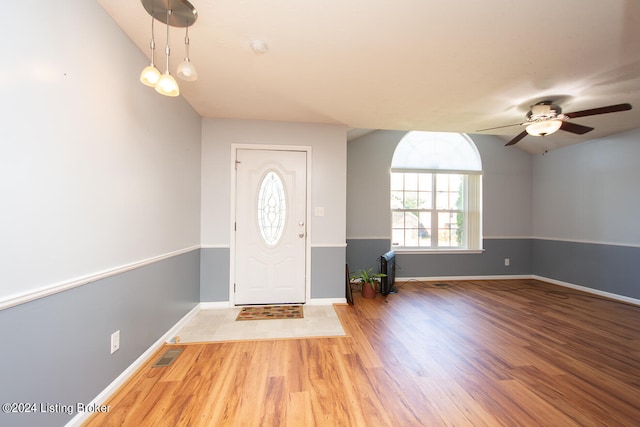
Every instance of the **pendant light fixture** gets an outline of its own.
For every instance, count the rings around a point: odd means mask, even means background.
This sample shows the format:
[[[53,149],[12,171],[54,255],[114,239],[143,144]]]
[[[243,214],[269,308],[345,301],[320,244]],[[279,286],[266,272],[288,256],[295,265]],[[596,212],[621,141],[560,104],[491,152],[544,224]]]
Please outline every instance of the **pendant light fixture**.
[[[179,88],[177,83],[173,77],[170,73],[169,68],[169,59],[170,55],[169,38],[169,18],[171,14],[171,9],[167,9],[166,14],[167,17],[166,22],[166,46],[165,50],[166,58],[166,69],[164,74],[160,78],[155,87],[155,90],[159,93],[166,96],[174,97],[179,96]]]
[[[197,10],[186,0],[141,0],[145,9],[152,17],[152,33],[151,46],[152,54],[151,65],[145,68],[140,77],[141,82],[148,86],[154,87],[157,92],[165,96],[176,97],[180,94],[179,86],[170,71],[170,65],[169,26],[186,27],[185,42],[185,59],[178,68],[177,75],[184,80],[193,81],[197,79],[197,73],[189,58],[188,47],[189,49],[188,27],[194,24],[197,18]],[[154,56],[155,46],[153,26],[154,19],[166,23],[165,71],[162,75],[154,65]]]
[[[183,61],[179,65],[177,69],[177,74],[180,79],[187,81],[193,81],[197,80],[197,72],[195,68],[191,62],[189,58],[189,42],[188,31],[189,27],[187,25],[185,32],[185,57]]]
[[[154,23],[155,19],[152,15],[151,28],[151,39],[150,43],[151,55],[151,64],[143,69],[140,76],[140,81],[144,84],[154,88],[160,78],[160,72],[155,66],[154,61],[155,51],[154,28]]]

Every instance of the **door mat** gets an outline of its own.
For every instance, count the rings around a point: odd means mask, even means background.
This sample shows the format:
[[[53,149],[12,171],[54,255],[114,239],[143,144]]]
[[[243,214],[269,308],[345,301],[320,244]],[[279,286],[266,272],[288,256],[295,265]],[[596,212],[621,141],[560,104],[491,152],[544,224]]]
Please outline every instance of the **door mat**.
[[[270,306],[253,306],[243,307],[235,320],[255,320],[278,319],[300,318],[304,318],[302,305],[274,305]]]

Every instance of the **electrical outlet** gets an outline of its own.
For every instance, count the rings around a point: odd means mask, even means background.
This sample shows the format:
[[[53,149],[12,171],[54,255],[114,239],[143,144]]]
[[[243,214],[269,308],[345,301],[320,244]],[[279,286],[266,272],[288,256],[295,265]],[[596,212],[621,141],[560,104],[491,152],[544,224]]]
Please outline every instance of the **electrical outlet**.
[[[111,334],[111,354],[112,354],[120,348],[120,330],[117,330],[117,331]]]
[[[504,263],[505,266],[510,266],[510,258],[505,258]]]

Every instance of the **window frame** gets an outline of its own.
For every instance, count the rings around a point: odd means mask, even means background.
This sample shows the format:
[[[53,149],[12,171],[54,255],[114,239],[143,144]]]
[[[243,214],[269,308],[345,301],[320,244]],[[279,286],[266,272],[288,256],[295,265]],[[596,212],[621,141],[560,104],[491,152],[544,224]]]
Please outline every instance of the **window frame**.
[[[391,215],[390,229],[391,233],[391,249],[398,252],[407,253],[480,253],[484,251],[482,243],[482,169],[475,170],[435,169],[408,167],[393,167],[393,162],[390,171],[390,190],[389,194]],[[394,176],[399,173],[431,174],[431,208],[417,208],[394,207],[394,192],[401,191],[394,187]],[[436,235],[435,243],[432,239],[429,246],[406,246],[406,226],[402,228],[394,228],[394,213],[415,212],[419,219],[421,211],[431,213],[431,223],[429,229],[431,235]],[[439,209],[436,203],[437,197],[436,189],[438,176],[459,175],[462,180],[461,209]],[[463,231],[460,246],[440,246],[437,236],[439,231],[438,218],[438,213],[457,213],[463,215]],[[481,166],[481,160],[477,148],[471,139],[463,134],[457,134],[466,140]],[[405,230],[405,238],[403,238],[403,245],[394,245],[394,234],[395,230]],[[406,181],[403,179],[401,192],[405,192]]]

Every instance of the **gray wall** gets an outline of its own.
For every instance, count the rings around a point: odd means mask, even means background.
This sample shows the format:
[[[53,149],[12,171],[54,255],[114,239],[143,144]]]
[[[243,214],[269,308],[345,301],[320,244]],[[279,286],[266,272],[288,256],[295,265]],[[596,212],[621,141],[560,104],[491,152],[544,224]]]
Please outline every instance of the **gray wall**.
[[[229,294],[230,268],[230,252],[229,248],[201,248],[201,267],[200,274],[201,278],[200,289],[200,301],[205,302],[228,302],[230,297]]]
[[[503,140],[491,136],[469,135],[479,149],[483,164],[483,218],[484,254],[399,254],[397,262],[403,268],[397,272],[399,277],[464,276],[531,274],[531,200],[532,188],[531,175],[532,161],[530,155],[520,150],[505,149]],[[389,205],[390,165],[395,147],[405,133],[401,131],[376,131],[348,142],[347,207],[347,261],[351,272],[363,268],[377,267],[378,256],[390,249],[390,230],[391,218]],[[504,258],[510,258],[510,267],[504,267]]]
[[[640,300],[640,269],[638,261],[640,260],[640,247],[633,247],[613,245],[534,239],[533,244],[533,252],[532,269],[536,275],[590,288],[605,292]]]
[[[311,247],[311,299],[328,298],[345,298],[345,247]],[[341,265],[341,269],[336,267]]]
[[[534,158],[533,177],[534,188],[533,199],[533,234],[536,239],[534,245],[533,274],[632,298],[640,298],[640,222],[636,219],[640,209],[640,129],[625,133],[559,149]]]
[[[0,311],[0,335],[2,339],[2,362],[0,366],[0,402],[14,402],[59,403],[65,405],[80,403],[88,404],[155,342],[199,302],[199,249],[63,292]],[[13,426],[61,426],[77,413],[35,414],[0,414],[0,425]],[[110,355],[110,335],[120,329],[120,349]]]
[[[62,4],[44,1],[12,2],[3,5],[4,16],[29,17],[29,32],[19,20],[9,20],[0,30],[6,43],[3,54],[12,60],[1,72],[8,85],[3,85],[0,118],[2,153],[0,157],[0,191],[3,203],[0,213],[0,332],[2,339],[0,374],[0,402],[89,403],[199,301],[200,171],[201,119],[183,98],[166,98],[138,82],[139,73],[150,61],[95,1],[69,0]],[[76,414],[0,414],[0,425],[60,426]],[[110,355],[110,334],[121,330],[121,349]]]
[[[344,273],[345,257],[345,247],[311,247],[311,299],[330,298],[345,298],[345,277]],[[201,279],[200,290],[200,302],[229,302],[229,260],[229,248],[202,248],[201,255],[200,275]],[[336,266],[343,266],[337,269]]]
[[[309,171],[310,189],[308,196],[310,204],[310,214],[308,232],[310,244],[312,248],[310,293],[312,298],[344,298],[344,258],[346,203],[346,127],[339,125],[209,118],[202,121],[202,151],[201,167],[202,185],[201,244],[205,247],[226,248],[227,252],[231,252],[231,231],[234,221],[231,217],[233,196],[231,187],[232,177],[231,159],[235,154],[235,144],[247,144],[251,146],[278,147],[294,147],[299,146],[311,149],[310,154],[311,166]],[[221,258],[213,256],[213,252],[207,249],[204,253],[202,294],[203,302],[229,301],[229,281],[234,275],[228,263],[224,270],[219,263]],[[335,248],[330,254],[316,248]],[[316,208],[323,208],[324,215],[315,215]],[[340,277],[340,283],[329,281],[330,277]]]
[[[527,238],[517,239],[483,239],[484,252],[479,254],[469,253],[453,254],[449,253],[435,254],[407,254],[397,253],[396,258],[397,270],[396,275],[398,279],[407,278],[449,277],[462,276],[524,275],[532,274],[532,240]],[[391,241],[387,239],[349,239],[348,244],[347,256],[350,271],[354,272],[362,268],[373,268],[377,272],[380,255],[389,250]],[[505,258],[509,258],[510,265],[505,267]]]
[[[551,151],[545,155],[532,156],[518,149],[503,148],[504,141],[491,136],[470,135],[480,151],[483,164],[483,216],[484,254],[398,254],[398,277],[478,276],[489,275],[534,275],[632,298],[640,298],[640,265],[637,261],[640,247],[640,222],[634,219],[640,209],[640,129]],[[389,181],[388,175],[393,151],[404,132],[394,131],[378,131],[348,142],[347,238],[347,261],[351,270],[377,266],[377,258],[388,249],[390,240]],[[504,266],[504,258],[510,258],[510,267]]]

